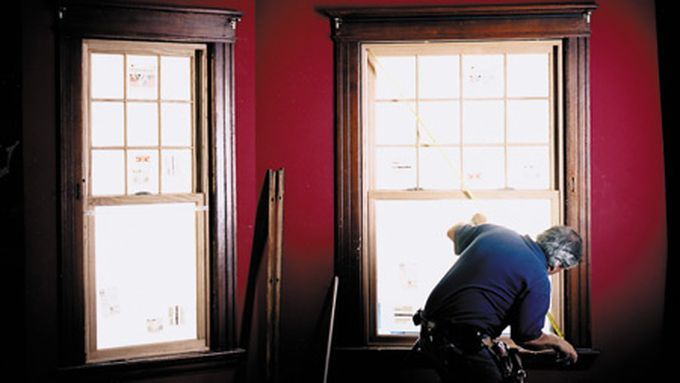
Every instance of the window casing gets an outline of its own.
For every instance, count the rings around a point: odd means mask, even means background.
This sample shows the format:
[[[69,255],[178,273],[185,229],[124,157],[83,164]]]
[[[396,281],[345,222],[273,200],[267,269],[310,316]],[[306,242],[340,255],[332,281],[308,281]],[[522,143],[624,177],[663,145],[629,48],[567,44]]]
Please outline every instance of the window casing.
[[[233,44],[240,13],[230,10],[72,2],[59,8],[60,78],[61,243],[60,362],[63,370],[87,374],[110,373],[110,369],[133,371],[135,366],[154,367],[145,357],[173,354],[165,362],[186,365],[222,362],[224,358],[242,354],[236,347],[234,305],[235,193],[233,134]],[[108,315],[141,323],[135,336],[116,334],[132,326],[112,324]],[[114,281],[148,296],[136,300],[106,281]],[[119,365],[98,363],[121,359],[129,361]],[[140,311],[123,304],[147,305]],[[152,309],[149,301],[164,301]]]
[[[578,347],[590,347],[589,274],[589,156],[588,45],[591,13],[597,7],[593,4],[550,5],[439,6],[412,8],[339,8],[323,10],[331,19],[332,35],[335,42],[336,116],[336,169],[337,221],[335,269],[344,286],[338,297],[339,315],[337,331],[340,346],[353,347],[393,343],[408,344],[404,337],[379,337],[375,326],[372,273],[374,259],[370,257],[371,212],[371,168],[366,166],[371,156],[367,123],[372,112],[366,109],[363,72],[365,50],[367,46],[380,45],[460,43],[555,41],[558,47],[554,50],[555,68],[563,67],[556,84],[563,88],[555,94],[555,131],[564,135],[551,141],[556,153],[563,152],[550,167],[556,172],[550,183],[557,191],[553,200],[560,206],[550,208],[559,212],[557,221],[573,226],[581,233],[585,244],[585,256],[581,266],[564,274],[563,329],[567,338]],[[459,190],[456,198],[464,201],[472,195],[475,202],[489,191]],[[431,192],[430,198],[441,198],[441,191]],[[421,191],[416,189],[399,193]]]

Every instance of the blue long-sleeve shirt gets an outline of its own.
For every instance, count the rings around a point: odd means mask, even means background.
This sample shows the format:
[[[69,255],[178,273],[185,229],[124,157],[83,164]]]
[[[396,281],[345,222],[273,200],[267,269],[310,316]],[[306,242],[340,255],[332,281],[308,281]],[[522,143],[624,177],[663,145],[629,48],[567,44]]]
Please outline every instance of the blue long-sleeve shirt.
[[[477,326],[493,336],[499,336],[506,326],[511,325],[511,337],[518,343],[538,338],[541,334],[545,317],[550,305],[550,283],[548,278],[546,257],[538,245],[528,236],[522,236],[511,230],[497,225],[484,224],[482,225],[465,225],[458,229],[455,236],[455,251],[460,257],[433,290],[428,298],[425,308],[426,317],[432,321],[446,321]]]

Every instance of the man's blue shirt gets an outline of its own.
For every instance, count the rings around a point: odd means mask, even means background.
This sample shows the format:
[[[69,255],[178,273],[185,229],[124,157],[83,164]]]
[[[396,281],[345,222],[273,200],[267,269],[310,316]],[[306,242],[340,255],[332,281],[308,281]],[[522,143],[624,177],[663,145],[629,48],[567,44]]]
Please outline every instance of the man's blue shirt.
[[[446,321],[477,326],[493,336],[499,336],[505,327],[511,325],[512,337],[518,343],[538,338],[541,335],[545,317],[550,305],[550,284],[547,272],[547,262],[544,254],[538,245],[528,236],[522,236],[511,230],[497,225],[484,224],[482,225],[465,225],[458,229],[455,236],[455,251],[460,257],[433,290],[428,298],[425,308],[427,319],[433,321]]]

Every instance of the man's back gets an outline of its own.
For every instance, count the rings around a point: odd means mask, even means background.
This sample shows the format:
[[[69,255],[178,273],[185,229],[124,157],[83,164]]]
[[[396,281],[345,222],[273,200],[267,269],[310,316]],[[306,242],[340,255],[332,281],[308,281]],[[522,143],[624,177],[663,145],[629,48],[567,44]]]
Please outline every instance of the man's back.
[[[547,274],[547,264],[544,254],[535,242],[526,236],[521,236],[513,231],[496,225],[486,224],[482,225],[465,225],[457,230],[455,239],[456,253],[460,254],[459,258],[430,294],[425,307],[427,318],[432,321],[450,321],[451,323],[473,325],[482,329],[493,336],[498,336],[507,325],[512,325],[513,337],[518,341],[535,338],[540,335],[544,318],[550,304],[550,286]]]

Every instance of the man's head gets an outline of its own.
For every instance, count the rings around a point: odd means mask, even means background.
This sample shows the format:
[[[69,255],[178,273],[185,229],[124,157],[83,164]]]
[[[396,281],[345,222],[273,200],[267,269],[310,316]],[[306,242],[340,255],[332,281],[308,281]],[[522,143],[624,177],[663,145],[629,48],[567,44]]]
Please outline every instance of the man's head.
[[[565,226],[553,226],[542,233],[538,236],[536,241],[543,251],[547,259],[550,270],[560,269],[568,269],[576,266],[581,259],[582,247],[582,241],[580,235],[572,228]]]

